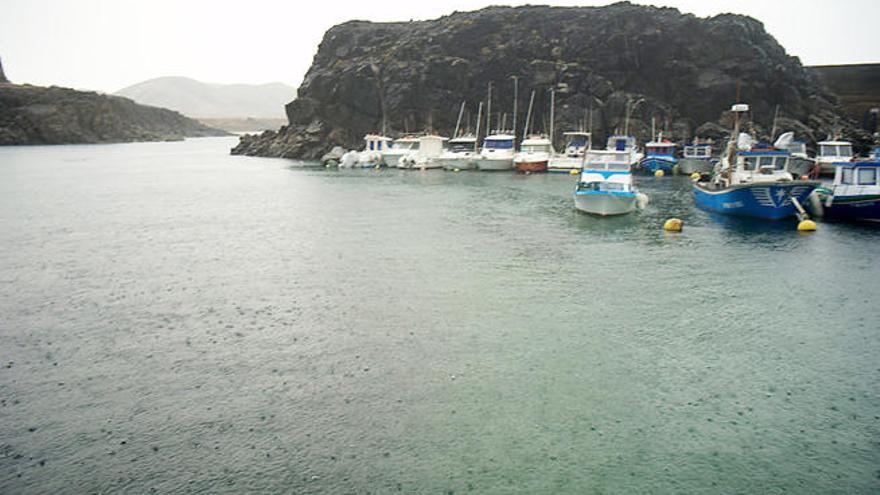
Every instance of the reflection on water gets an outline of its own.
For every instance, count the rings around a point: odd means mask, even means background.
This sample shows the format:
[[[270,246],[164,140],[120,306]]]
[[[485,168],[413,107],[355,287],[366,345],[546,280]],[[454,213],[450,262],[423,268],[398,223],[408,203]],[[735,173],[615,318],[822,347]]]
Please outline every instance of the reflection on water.
[[[230,157],[232,138],[166,143],[0,149],[0,459],[0,493],[150,492],[437,493],[717,493],[870,493],[877,490],[879,408],[876,303],[878,296],[877,229],[822,223],[815,234],[798,234],[793,221],[770,223],[720,218],[694,208],[688,178],[637,177],[636,185],[652,199],[646,210],[620,218],[595,218],[573,210],[572,176],[499,173],[304,168],[289,161]],[[662,233],[662,222],[673,215],[686,221],[682,234]]]

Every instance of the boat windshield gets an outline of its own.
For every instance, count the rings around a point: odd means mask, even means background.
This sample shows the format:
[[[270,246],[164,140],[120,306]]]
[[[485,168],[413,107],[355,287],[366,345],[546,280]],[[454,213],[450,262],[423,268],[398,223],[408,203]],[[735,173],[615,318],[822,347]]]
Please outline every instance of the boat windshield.
[[[670,146],[654,146],[650,147],[647,147],[647,153],[655,155],[672,155],[674,152],[674,147]]]
[[[851,145],[848,144],[844,145],[822,145],[820,151],[820,156],[827,157],[844,157],[848,158],[852,157],[852,149]]]
[[[585,136],[577,136],[570,139],[566,147],[586,147],[587,143],[587,140]]]
[[[404,141],[402,142],[395,142],[392,149],[405,150],[419,150],[419,141]]]
[[[691,158],[702,158],[710,156],[710,148],[707,146],[686,146],[684,152],[684,156]]]
[[[487,139],[484,143],[484,147],[488,149],[513,149],[513,140],[507,139]]]
[[[450,143],[449,147],[450,151],[457,153],[473,151],[474,147],[473,143],[459,142],[453,142],[455,143]]]
[[[541,152],[550,153],[550,146],[546,144],[538,144],[536,145],[522,145],[521,151],[525,153],[537,153]]]
[[[841,180],[841,184],[856,185],[877,185],[877,173],[878,171],[876,167],[843,167]]]

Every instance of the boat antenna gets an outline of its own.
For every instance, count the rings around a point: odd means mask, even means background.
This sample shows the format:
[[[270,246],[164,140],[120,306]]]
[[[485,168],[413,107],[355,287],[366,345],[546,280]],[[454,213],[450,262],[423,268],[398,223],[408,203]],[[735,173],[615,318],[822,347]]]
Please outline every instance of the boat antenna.
[[[777,121],[779,113],[780,105],[777,104],[776,107],[772,125],[770,136],[770,141],[772,142],[774,141],[777,125]]]
[[[533,107],[535,94],[535,90],[532,90],[530,98],[529,106],[528,108],[526,121],[523,133],[523,140],[528,136],[530,130],[531,122],[532,111]]]
[[[479,102],[478,113],[476,124],[476,130],[474,148],[474,152],[477,153],[478,149],[479,138],[482,115],[483,102]]]
[[[652,140],[657,141],[657,139],[655,127],[655,118],[652,114],[651,123],[651,130],[652,128],[651,136]]]
[[[460,126],[464,112],[466,103],[467,102],[463,101],[462,102],[458,116],[457,121],[454,132],[452,137],[454,138],[457,137],[459,132]]]
[[[514,82],[514,90],[513,113],[513,120],[512,125],[514,136],[514,142],[516,142],[516,135],[518,111],[518,82],[519,76],[511,76]]]

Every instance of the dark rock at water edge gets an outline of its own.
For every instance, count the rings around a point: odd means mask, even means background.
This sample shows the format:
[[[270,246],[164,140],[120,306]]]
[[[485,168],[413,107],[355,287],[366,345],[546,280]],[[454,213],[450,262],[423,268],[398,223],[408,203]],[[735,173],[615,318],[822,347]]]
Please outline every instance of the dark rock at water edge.
[[[630,129],[643,142],[650,137],[651,116],[676,139],[689,139],[697,128],[711,122],[730,128],[727,111],[735,100],[739,81],[741,100],[751,105],[757,133],[770,130],[776,105],[781,105],[780,115],[796,123],[802,139],[814,141],[839,128],[857,139],[864,139],[840,111],[836,97],[816,82],[796,58],[789,55],[758,21],[748,17],[728,14],[702,19],[673,9],[634,5],[624,2],[602,7],[491,7],[473,12],[458,12],[432,21],[381,23],[351,20],[328,30],[295,99],[286,106],[289,124],[277,131],[244,137],[232,153],[316,159],[336,145],[348,148],[360,147],[365,133],[381,131],[384,117],[387,134],[423,130],[429,126],[448,136],[453,130],[460,102],[466,99],[472,124],[479,101],[485,101],[487,82],[494,82],[493,126],[502,112],[512,116],[513,85],[510,76],[520,76],[518,132],[522,132],[530,89],[538,89],[533,129],[544,130],[549,119],[549,88],[557,89],[556,131],[581,128],[592,105],[595,141],[600,144],[606,135],[624,127],[627,102],[646,100],[633,107]]]
[[[229,135],[224,131],[211,128],[171,110],[137,104],[126,98],[57,87],[41,87],[26,85],[0,84],[0,145],[62,144],[181,140],[186,137],[196,137]]]

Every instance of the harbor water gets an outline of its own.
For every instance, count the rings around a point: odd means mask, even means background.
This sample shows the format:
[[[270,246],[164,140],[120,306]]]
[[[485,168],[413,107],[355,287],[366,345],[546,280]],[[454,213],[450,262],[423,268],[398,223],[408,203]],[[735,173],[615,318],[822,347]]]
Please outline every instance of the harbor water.
[[[305,168],[296,161],[228,156],[235,138],[208,138],[169,143],[0,148],[0,492],[5,493],[647,493],[877,493],[880,489],[880,261],[880,228],[820,222],[817,233],[797,233],[795,223],[732,220],[695,209],[687,177],[638,177],[635,184],[652,199],[646,210],[618,218],[596,218],[574,211],[570,175]],[[663,233],[663,220],[674,216],[685,220],[682,234]]]

